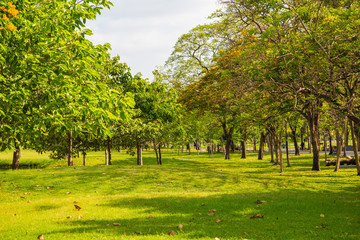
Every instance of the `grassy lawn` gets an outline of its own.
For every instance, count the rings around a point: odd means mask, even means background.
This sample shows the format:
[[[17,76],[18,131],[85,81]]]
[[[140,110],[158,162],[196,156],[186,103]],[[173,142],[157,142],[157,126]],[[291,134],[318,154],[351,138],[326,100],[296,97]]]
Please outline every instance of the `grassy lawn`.
[[[356,176],[356,168],[342,168],[339,173],[333,173],[333,167],[327,167],[323,164],[321,172],[311,172],[311,155],[305,154],[298,157],[291,157],[292,167],[285,169],[285,174],[279,174],[279,166],[271,166],[268,155],[264,161],[256,160],[256,154],[250,153],[248,159],[240,159],[240,155],[234,153],[231,160],[223,160],[223,155],[217,154],[210,159],[206,153],[188,155],[169,151],[163,154],[164,166],[158,166],[153,152],[144,152],[144,166],[135,166],[136,159],[123,153],[113,153],[113,166],[103,166],[103,153],[93,152],[88,154],[88,167],[81,166],[81,159],[75,159],[76,167],[67,167],[64,161],[49,161],[46,155],[38,155],[30,150],[22,153],[22,163],[37,164],[37,168],[14,171],[5,169],[0,170],[0,239],[36,239],[41,234],[47,239],[216,239],[360,239],[360,177]],[[0,164],[11,164],[11,152],[0,154]],[[250,218],[257,214],[261,214],[264,218]],[[175,231],[177,235],[167,235],[171,231]],[[74,204],[82,208],[76,211]],[[257,200],[264,201],[257,205]],[[182,223],[182,229],[177,228]]]

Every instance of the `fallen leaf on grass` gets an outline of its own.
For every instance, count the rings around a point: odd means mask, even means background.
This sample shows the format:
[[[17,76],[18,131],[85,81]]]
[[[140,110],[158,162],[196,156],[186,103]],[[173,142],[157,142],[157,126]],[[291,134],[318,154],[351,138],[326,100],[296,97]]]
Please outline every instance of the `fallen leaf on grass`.
[[[35,185],[35,187],[41,187],[41,185]]]
[[[73,202],[74,204],[79,203],[78,201],[75,201]]]
[[[267,201],[265,201],[257,200],[256,203],[258,204],[267,203]]]
[[[222,240],[220,239],[216,237],[215,240]]]
[[[264,218],[264,216],[260,214],[256,214],[251,217],[250,218],[250,219],[259,218]]]
[[[181,224],[176,227],[181,230],[183,229],[183,224]]]
[[[42,234],[38,236],[37,239],[45,239],[44,236],[44,234],[43,236]]]
[[[215,222],[218,223],[223,221],[219,219],[216,219]]]
[[[216,213],[212,212],[211,212],[207,215],[212,216]]]
[[[71,192],[66,192],[66,194],[71,194]]]
[[[34,189],[37,191],[42,191],[42,189]]]
[[[67,219],[73,218],[73,216],[67,216]]]
[[[210,209],[209,212],[216,212],[216,209]]]
[[[324,214],[320,214],[320,217],[324,218],[326,216]]]
[[[319,226],[316,226],[317,229],[322,229],[327,227],[327,225],[323,224]]]
[[[201,206],[206,206],[206,204],[204,203],[202,203]]]
[[[176,232],[172,230],[168,232],[168,235],[176,235]]]
[[[27,198],[23,196],[22,196],[19,197],[25,199]]]
[[[151,215],[149,215],[148,218],[155,218]]]
[[[29,195],[31,193],[29,192],[25,192],[24,195]]]
[[[80,213],[78,216],[78,219],[84,218],[83,217]]]
[[[52,188],[50,187],[45,187],[49,190]]]
[[[74,205],[75,209],[79,211],[81,208],[81,207],[75,204]]]
[[[122,224],[118,223],[113,223],[114,226],[120,226]]]

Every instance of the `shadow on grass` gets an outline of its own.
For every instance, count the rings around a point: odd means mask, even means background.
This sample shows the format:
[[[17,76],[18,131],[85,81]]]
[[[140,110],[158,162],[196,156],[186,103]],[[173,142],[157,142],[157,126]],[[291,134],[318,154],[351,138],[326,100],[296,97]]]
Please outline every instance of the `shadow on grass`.
[[[92,219],[72,220],[65,224],[71,226],[72,230],[64,230],[64,232],[79,233],[101,233],[106,236],[135,236],[139,235],[150,236],[166,235],[172,230],[185,239],[194,239],[205,237],[213,239],[217,237],[221,239],[241,239],[246,237],[253,239],[292,239],[296,236],[302,236],[298,239],[357,239],[360,235],[359,222],[354,221],[358,216],[354,209],[360,206],[360,202],[355,193],[339,196],[333,193],[320,194],[309,191],[299,191],[293,190],[268,193],[234,194],[220,194],[204,197],[164,197],[124,199],[120,198],[108,202],[98,207],[115,208],[119,213],[120,218],[105,220],[103,215],[100,219]],[[121,214],[122,209],[132,209],[138,212],[137,217],[128,217]],[[256,214],[261,214],[265,218],[250,218]],[[261,204],[256,204],[257,200],[267,201]],[[182,230],[177,229],[178,224],[183,224]],[[113,226],[113,222],[120,223],[120,226]],[[316,227],[317,226],[325,226],[323,230]],[[321,217],[322,213],[327,218]],[[341,218],[342,224],[338,224]]]

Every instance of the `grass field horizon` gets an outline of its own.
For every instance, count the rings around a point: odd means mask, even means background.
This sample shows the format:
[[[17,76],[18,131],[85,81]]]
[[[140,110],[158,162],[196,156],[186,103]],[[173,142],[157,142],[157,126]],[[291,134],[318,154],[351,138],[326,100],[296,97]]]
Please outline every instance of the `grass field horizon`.
[[[23,151],[21,163],[37,164],[39,168],[14,170],[0,169],[0,239],[35,239],[42,234],[47,239],[223,239],[360,239],[360,181],[355,168],[342,168],[336,173],[322,161],[322,172],[311,171],[312,161],[310,153],[291,157],[292,167],[286,168],[284,174],[279,173],[279,166],[273,166],[269,163],[270,157],[266,154],[264,160],[257,160],[257,153],[249,153],[247,159],[241,159],[239,153],[232,154],[232,160],[224,160],[223,154],[217,154],[210,157],[205,153],[189,155],[168,150],[163,153],[163,166],[157,166],[154,151],[144,152],[144,166],[136,166],[136,158],[125,153],[113,152],[113,166],[104,166],[104,152],[89,152],[87,162],[89,166],[81,166],[82,158],[76,158],[74,167],[67,167],[65,160],[57,161],[48,160],[47,155],[39,155],[31,151]],[[11,152],[0,153],[0,164],[11,163]],[[172,230],[176,235],[168,235]],[[77,210],[75,204],[82,209]]]

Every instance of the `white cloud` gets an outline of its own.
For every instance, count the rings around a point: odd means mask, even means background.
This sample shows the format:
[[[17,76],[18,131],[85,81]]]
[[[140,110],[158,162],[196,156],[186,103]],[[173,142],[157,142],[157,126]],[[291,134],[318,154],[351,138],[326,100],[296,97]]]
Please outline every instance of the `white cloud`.
[[[129,65],[133,73],[141,72],[143,76],[152,79],[152,72],[157,65],[163,65],[170,54],[174,45],[179,37],[194,27],[207,21],[207,17],[219,7],[216,0],[118,0],[114,0],[114,6],[110,11],[103,10],[102,15],[98,16],[97,20],[88,23],[87,27],[93,31],[94,35],[88,38],[96,44],[110,43],[112,46],[112,55],[119,55],[123,61]]]

